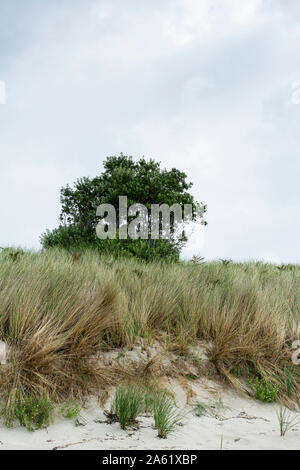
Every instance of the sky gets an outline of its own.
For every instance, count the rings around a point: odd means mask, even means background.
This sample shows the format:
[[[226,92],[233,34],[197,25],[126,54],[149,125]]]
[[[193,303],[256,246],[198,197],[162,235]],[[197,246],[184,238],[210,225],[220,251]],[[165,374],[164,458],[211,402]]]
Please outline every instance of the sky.
[[[58,226],[60,188],[82,176],[93,177],[102,172],[104,158],[122,152],[138,160],[143,156],[161,161],[163,167],[181,169],[194,184],[192,192],[196,199],[208,205],[205,231],[194,235],[182,256],[202,255],[207,259],[229,258],[238,261],[253,259],[279,263],[299,263],[300,207],[299,175],[300,169],[300,0],[163,0],[0,0],[0,91],[5,88],[5,104],[0,104],[0,246],[22,246],[28,248],[39,248],[39,237],[46,229]]]

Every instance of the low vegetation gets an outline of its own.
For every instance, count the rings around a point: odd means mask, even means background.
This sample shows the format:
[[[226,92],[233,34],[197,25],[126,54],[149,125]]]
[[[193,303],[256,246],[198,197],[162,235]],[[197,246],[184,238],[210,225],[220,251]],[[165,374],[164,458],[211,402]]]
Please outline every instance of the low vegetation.
[[[256,398],[264,402],[270,403],[275,401],[279,390],[279,385],[274,385],[266,380],[264,379],[256,378],[255,383],[253,380],[249,380],[249,382],[250,386],[255,393]]]
[[[281,404],[280,403],[280,408],[278,413],[277,414],[280,430],[280,436],[284,437],[287,433],[289,431],[300,423],[298,415],[293,417],[293,416],[291,412]]]
[[[182,418],[182,414],[178,410],[175,405],[174,401],[172,397],[165,393],[158,393],[154,401],[153,411],[155,426],[158,431],[158,437],[163,439],[167,438],[168,434],[174,431],[175,427],[179,424]]]
[[[69,403],[67,403],[61,406],[60,411],[60,413],[64,418],[76,420],[80,415],[82,408],[82,406],[78,403],[75,401],[73,400]]]
[[[12,399],[7,407],[4,411],[5,422],[8,427],[12,427],[15,421],[18,421],[20,425],[26,427],[29,431],[33,431],[49,426],[54,407],[52,403],[45,398],[41,400],[33,395],[20,397],[18,393],[16,396]]]
[[[161,390],[150,384],[139,383],[139,384],[120,385],[117,389],[112,404],[110,413],[106,413],[108,417],[108,422],[118,421],[122,429],[126,429],[129,425],[138,425],[137,417],[143,413],[149,416],[153,415],[155,427],[158,432],[158,437],[165,438],[172,432],[179,423],[182,418],[182,414],[177,408],[173,398],[167,391]]]
[[[19,402],[27,405],[14,416],[28,416],[28,397],[33,397],[41,403],[45,400],[55,403],[65,403],[71,400],[79,401],[86,396],[122,382],[127,375],[113,366],[102,365],[101,358],[104,351],[112,351],[116,348],[131,348],[142,338],[150,344],[155,340],[180,357],[192,357],[191,348],[203,341],[209,346],[208,354],[216,379],[224,380],[240,391],[249,391],[248,378],[253,378],[257,393],[266,401],[276,398],[287,406],[293,406],[300,402],[299,368],[291,363],[292,343],[299,338],[300,300],[300,268],[296,266],[277,266],[260,263],[211,262],[171,263],[159,262],[147,263],[134,259],[114,259],[88,250],[78,253],[55,249],[34,253],[6,249],[0,253],[0,338],[8,347],[7,364],[0,366],[0,395],[4,415],[10,410],[17,391]],[[151,370],[144,367],[131,373],[143,376]],[[197,377],[206,372],[200,363]],[[150,397],[147,406],[152,407]]]
[[[111,415],[115,415],[120,424],[121,428],[124,429],[130,425],[135,424],[137,416],[143,411],[143,402],[144,398],[141,389],[136,385],[132,385],[128,386],[120,385],[117,390],[112,404],[111,411]]]

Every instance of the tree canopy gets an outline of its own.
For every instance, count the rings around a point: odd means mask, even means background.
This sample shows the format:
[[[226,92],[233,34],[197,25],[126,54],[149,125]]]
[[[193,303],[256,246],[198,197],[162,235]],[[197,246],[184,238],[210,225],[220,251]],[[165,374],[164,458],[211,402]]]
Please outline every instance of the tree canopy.
[[[197,219],[197,207],[204,214],[207,206],[196,202],[189,191],[192,186],[192,182],[187,182],[187,175],[175,168],[168,170],[161,168],[161,163],[143,158],[137,161],[121,153],[120,156],[110,156],[104,162],[104,170],[100,175],[93,178],[85,177],[78,179],[71,188],[69,184],[61,189],[61,205],[60,226],[52,231],[47,230],[41,237],[41,242],[44,248],[58,246],[71,249],[91,246],[96,247],[103,252],[109,252],[116,255],[137,256],[148,260],[158,258],[178,259],[180,251],[187,239],[185,235],[175,235],[168,240],[161,239],[157,240],[133,240],[129,239],[123,240],[118,239],[114,240],[98,240],[95,230],[100,218],[96,215],[97,207],[103,204],[110,204],[114,206],[118,218],[119,196],[127,196],[128,207],[136,203],[142,204],[150,211],[153,204],[166,204],[170,207],[174,204],[179,204],[183,207],[186,203],[192,205],[192,220]]]

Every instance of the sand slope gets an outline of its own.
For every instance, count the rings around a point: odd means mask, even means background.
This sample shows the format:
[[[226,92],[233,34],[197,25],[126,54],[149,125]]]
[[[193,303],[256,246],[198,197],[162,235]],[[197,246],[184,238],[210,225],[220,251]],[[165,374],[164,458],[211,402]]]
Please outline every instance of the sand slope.
[[[57,416],[51,426],[47,429],[30,433],[26,429],[18,427],[11,429],[0,426],[0,450],[9,449],[99,449],[210,449],[300,449],[300,424],[295,424],[285,437],[280,437],[278,419],[276,413],[280,409],[278,405],[261,403],[253,399],[239,396],[234,392],[221,389],[219,385],[203,380],[196,381],[190,384],[194,396],[188,400],[186,390],[182,385],[174,381],[170,384],[175,393],[176,401],[185,414],[181,425],[165,440],[159,439],[153,425],[153,418],[144,416],[139,418],[139,429],[132,428],[125,431],[121,430],[118,423],[106,424],[102,408],[92,399],[82,413],[86,421],[85,425],[75,426],[73,421],[63,419]],[[200,401],[210,404],[210,416],[196,417],[193,411],[194,404]]]

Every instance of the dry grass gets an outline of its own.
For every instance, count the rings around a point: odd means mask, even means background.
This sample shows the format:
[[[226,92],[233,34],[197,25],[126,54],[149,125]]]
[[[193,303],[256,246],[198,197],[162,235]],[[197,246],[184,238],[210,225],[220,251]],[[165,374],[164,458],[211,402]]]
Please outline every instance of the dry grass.
[[[10,351],[7,365],[0,368],[0,390],[7,407],[16,392],[26,395],[34,393],[57,401],[81,397],[119,381],[118,370],[102,366],[99,357],[102,351],[119,347],[132,347],[140,337],[150,344],[155,339],[164,342],[166,348],[187,357],[190,349],[202,339],[211,343],[210,358],[220,375],[239,390],[246,390],[247,378],[258,376],[280,386],[278,399],[289,406],[300,402],[299,369],[291,364],[291,342],[299,338],[300,300],[300,267],[280,267],[259,263],[243,263],[239,264],[218,262],[198,264],[145,264],[134,260],[118,261],[100,256],[92,252],[70,254],[56,250],[39,253],[21,252],[12,258],[10,250],[4,250],[0,255],[0,339],[7,343]]]

